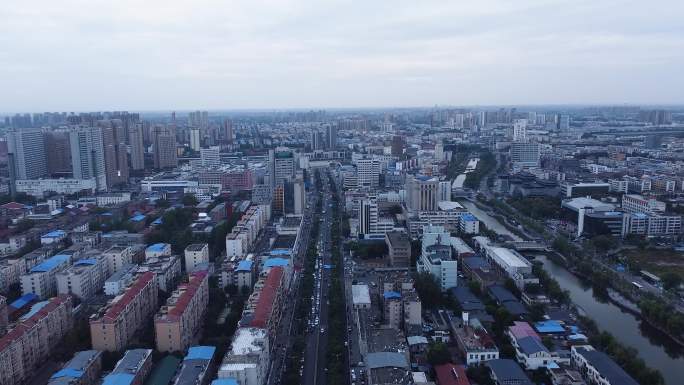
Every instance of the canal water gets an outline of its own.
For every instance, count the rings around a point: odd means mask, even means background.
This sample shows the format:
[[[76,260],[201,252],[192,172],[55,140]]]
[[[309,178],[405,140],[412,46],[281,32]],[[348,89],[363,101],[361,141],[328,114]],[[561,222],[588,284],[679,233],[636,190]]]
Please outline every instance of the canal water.
[[[684,349],[672,341],[663,333],[643,322],[636,316],[623,310],[614,304],[596,298],[590,285],[571,273],[562,266],[543,256],[536,256],[536,260],[540,261],[549,275],[556,279],[561,287],[569,292],[573,302],[584,310],[587,316],[595,321],[600,330],[609,332],[624,345],[635,348],[648,366],[660,371],[668,385],[679,385],[684,384]]]
[[[667,385],[684,385],[684,348],[675,343],[660,331],[650,326],[631,313],[625,311],[610,302],[597,298],[594,294],[590,284],[583,281],[562,266],[542,255],[538,255],[534,258],[541,262],[549,275],[556,279],[561,287],[570,293],[571,300],[583,310],[587,316],[594,320],[600,330],[609,332],[624,345],[635,348],[640,356],[649,367],[659,370],[662,374]],[[486,213],[471,202],[463,200],[459,202],[481,221],[490,229],[500,234],[505,234],[511,236],[516,240],[520,239],[503,226],[500,222]]]
[[[466,200],[462,200],[458,202],[462,205],[480,221],[485,224],[487,228],[501,235],[507,235],[511,237],[514,241],[523,241],[520,237],[513,233],[504,226],[497,220],[489,215],[484,211],[480,209],[473,203]]]

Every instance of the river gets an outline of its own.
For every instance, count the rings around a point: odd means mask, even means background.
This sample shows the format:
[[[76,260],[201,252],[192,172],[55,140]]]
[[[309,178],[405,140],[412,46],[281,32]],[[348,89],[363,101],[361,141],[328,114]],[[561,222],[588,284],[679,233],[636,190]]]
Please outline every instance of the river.
[[[537,256],[536,259],[543,263],[544,268],[552,277],[556,279],[562,288],[569,291],[572,301],[582,309],[589,317],[595,321],[600,330],[609,332],[624,345],[635,348],[648,366],[660,371],[668,385],[681,385],[684,381],[684,350],[661,332],[643,322],[636,316],[623,310],[610,302],[604,302],[596,298],[590,285],[571,273],[562,266],[543,256]]]
[[[490,230],[494,231],[498,234],[510,236],[514,241],[523,241],[520,237],[513,233],[500,223],[499,221],[492,217],[484,211],[480,209],[473,203],[467,200],[461,200],[458,202],[462,205]]]
[[[556,279],[561,287],[569,292],[572,301],[584,311],[586,315],[595,321],[599,329],[610,332],[622,344],[635,348],[648,366],[658,370],[662,373],[667,385],[680,385],[684,383],[684,348],[678,345],[661,332],[645,323],[632,314],[624,311],[612,303],[603,301],[596,298],[590,285],[584,282],[564,268],[544,256],[536,256],[536,259],[543,263],[544,268],[552,277]],[[500,234],[505,234],[520,240],[497,220],[486,213],[471,202],[463,200],[459,202],[490,229]]]

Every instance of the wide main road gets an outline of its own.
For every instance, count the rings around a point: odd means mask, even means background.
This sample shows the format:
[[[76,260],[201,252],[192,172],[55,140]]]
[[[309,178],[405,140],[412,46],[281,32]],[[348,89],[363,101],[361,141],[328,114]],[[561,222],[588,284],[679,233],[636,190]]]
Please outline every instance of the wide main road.
[[[315,275],[314,297],[312,304],[310,320],[314,321],[318,318],[318,323],[309,329],[306,339],[306,343],[304,369],[302,377],[302,385],[322,385],[327,383],[327,361],[326,357],[328,344],[328,294],[330,278],[330,270],[325,267],[331,264],[331,248],[330,240],[331,212],[329,204],[331,197],[327,179],[322,175],[323,192],[322,196],[323,202],[323,212],[319,218],[312,218],[320,220],[320,227],[318,243],[319,255],[317,267]]]

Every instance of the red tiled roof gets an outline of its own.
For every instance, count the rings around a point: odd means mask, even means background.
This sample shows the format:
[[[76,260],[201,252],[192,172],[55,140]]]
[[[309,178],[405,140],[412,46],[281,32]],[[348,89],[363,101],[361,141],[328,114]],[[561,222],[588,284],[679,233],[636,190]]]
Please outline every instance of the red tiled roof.
[[[179,319],[182,315],[204,280],[208,273],[207,271],[198,271],[190,274],[190,278],[188,283],[180,286],[179,288],[185,288],[185,290],[178,298],[173,308],[168,311],[167,319],[162,319],[159,321],[170,321]]]
[[[283,267],[274,267],[270,269],[259,297],[250,326],[261,328],[265,328],[267,324],[273,308],[276,292],[281,282],[283,274]]]
[[[146,272],[138,277],[135,283],[129,287],[120,299],[110,307],[102,318],[102,322],[113,322],[117,319],[121,312],[142,290],[150,281],[154,279],[154,273],[150,272]]]
[[[30,317],[16,326],[0,339],[0,351],[2,351],[12,344],[11,343],[20,338],[29,330],[34,326],[42,319],[46,317],[54,310],[69,299],[69,295],[61,295],[53,298],[45,306]]]
[[[440,365],[433,367],[436,373],[438,385],[471,385],[466,375],[465,368],[461,365],[456,365],[449,363]]]

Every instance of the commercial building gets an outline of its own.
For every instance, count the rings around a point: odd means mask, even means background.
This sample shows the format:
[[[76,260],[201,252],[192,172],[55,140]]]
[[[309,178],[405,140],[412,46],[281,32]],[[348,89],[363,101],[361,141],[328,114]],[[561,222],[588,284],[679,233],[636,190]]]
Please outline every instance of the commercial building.
[[[406,205],[409,211],[417,212],[420,211],[437,211],[438,205],[438,192],[439,180],[433,177],[433,178],[421,175],[415,176],[409,175],[406,179],[405,189],[406,191]]]
[[[165,306],[162,306],[155,316],[155,330],[157,351],[173,352],[178,351],[184,351],[195,340],[204,320],[204,316],[208,302],[208,286],[209,274],[205,271],[198,271],[190,274],[188,282],[179,286],[168,299]]]
[[[61,341],[64,335],[71,330],[73,325],[72,300],[70,296],[57,296],[47,301],[36,303],[4,337],[0,338],[0,384],[6,385],[25,384],[47,360],[49,354]]]
[[[457,286],[458,274],[458,262],[453,258],[451,244],[451,238],[449,233],[441,226],[425,226],[423,230],[422,248],[420,257],[417,262],[417,271],[430,273],[437,281],[440,285],[441,290],[445,291],[452,287]]]
[[[124,349],[136,331],[143,327],[151,315],[157,310],[158,286],[154,273],[148,272],[138,276],[122,295],[116,297],[90,318],[91,341],[94,349],[104,351],[120,351]]]
[[[389,264],[393,267],[410,267],[411,247],[411,243],[407,233],[398,231],[393,231],[385,233],[385,243],[387,244],[389,253]]]
[[[94,193],[97,189],[97,182],[95,178],[87,179],[45,179],[15,180],[15,187],[17,192],[24,193],[35,197],[42,198],[48,193],[54,193],[67,195],[84,192]]]
[[[359,188],[376,189],[379,185],[379,178],[381,171],[381,164],[380,160],[372,158],[362,158],[364,159],[359,159],[354,162],[357,169],[357,184]]]
[[[94,385],[98,382],[102,368],[102,352],[95,350],[84,351],[76,352],[73,358],[69,361],[59,370],[52,375],[47,385]]]
[[[369,289],[368,285],[352,285],[352,289],[353,305],[354,309],[369,309],[371,306],[371,302]]]
[[[199,266],[205,264],[209,262],[209,249],[208,244],[204,243],[199,243],[195,244],[191,244],[187,246],[184,252],[185,262],[185,270],[188,272],[193,272]]]
[[[565,182],[560,185],[562,199],[563,198],[592,197],[595,198],[601,197],[609,194],[610,190],[610,183],[587,183]]]
[[[512,142],[510,149],[510,157],[514,167],[536,167],[539,165],[540,155],[540,146],[538,143],[530,142]]]
[[[213,346],[193,346],[188,349],[188,352],[183,359],[181,366],[176,375],[172,383],[174,385],[205,385],[209,383],[209,372],[210,374],[216,348]]]
[[[117,363],[112,372],[103,378],[102,385],[142,385],[150,372],[152,367],[152,349],[134,349],[126,351],[124,355]]]
[[[489,246],[485,248],[485,254],[487,258],[500,273],[501,275],[512,279],[520,289],[527,283],[538,283],[532,273],[532,264],[524,257],[514,250],[506,248],[493,246]]]

